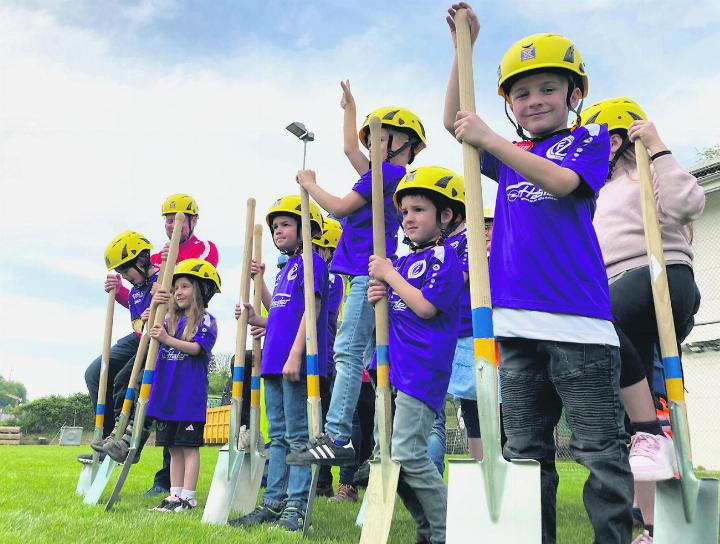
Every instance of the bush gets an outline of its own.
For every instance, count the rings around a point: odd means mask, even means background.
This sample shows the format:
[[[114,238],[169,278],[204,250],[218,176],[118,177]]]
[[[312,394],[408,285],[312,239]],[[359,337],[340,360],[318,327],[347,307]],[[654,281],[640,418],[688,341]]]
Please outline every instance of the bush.
[[[13,412],[21,427],[23,433],[27,434],[34,433],[56,433],[61,426],[75,424],[89,430],[94,428],[94,408],[87,393],[77,393],[67,397],[53,395],[37,399],[28,403],[19,405]]]

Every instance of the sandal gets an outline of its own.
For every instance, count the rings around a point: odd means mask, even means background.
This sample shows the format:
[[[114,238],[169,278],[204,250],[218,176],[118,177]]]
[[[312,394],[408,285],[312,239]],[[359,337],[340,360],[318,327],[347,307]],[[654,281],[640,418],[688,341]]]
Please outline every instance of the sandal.
[[[176,508],[178,508],[183,499],[178,498],[173,496],[169,496],[162,500],[162,502],[156,507],[150,509],[150,511],[161,512],[165,513],[174,512]]]

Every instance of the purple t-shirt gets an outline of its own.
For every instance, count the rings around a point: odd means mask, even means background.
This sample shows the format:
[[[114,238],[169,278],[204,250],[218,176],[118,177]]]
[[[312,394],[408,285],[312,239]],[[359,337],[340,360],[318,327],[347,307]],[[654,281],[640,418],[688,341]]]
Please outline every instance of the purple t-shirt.
[[[302,256],[298,255],[290,258],[277,276],[267,320],[265,341],[262,353],[261,373],[263,377],[281,374],[297,334],[305,310],[304,289],[304,269]],[[328,272],[326,262],[313,250],[314,291],[321,301],[321,308],[316,318],[319,376],[327,376],[328,296]],[[302,358],[301,374],[306,374],[306,360]]]
[[[130,289],[128,299],[128,307],[132,321],[139,319],[141,315],[150,305],[152,298],[151,288],[158,278],[158,272],[152,275],[146,283],[139,287],[138,286],[134,286]]]
[[[421,291],[424,298],[434,305],[438,311],[434,317],[427,319],[419,318],[392,289],[388,288],[389,314],[389,341],[388,352],[391,384],[401,391],[425,403],[436,412],[441,411],[447,392],[459,328],[459,304],[463,281],[462,272],[455,253],[444,246],[438,246],[400,257],[394,262],[394,266],[406,281]]]
[[[339,310],[344,296],[344,284],[342,276],[330,273],[329,278],[328,305],[328,341],[327,345],[328,359],[328,364],[330,369],[334,369],[334,343],[337,331]]]
[[[213,316],[206,313],[189,341],[198,343],[202,351],[195,357],[164,344],[160,346],[148,407],[148,415],[161,420],[178,421],[205,421],[206,413],[208,382],[208,367],[211,356],[211,352],[217,337],[217,323]],[[185,326],[186,318],[181,317],[174,335],[177,338],[181,337]]]
[[[600,248],[592,222],[598,193],[606,180],[610,150],[609,138],[605,125],[590,124],[568,132],[563,132],[532,142],[529,152],[577,173],[581,179],[579,187],[572,193],[562,198],[556,198],[531,183],[493,156],[485,152],[482,161],[483,173],[498,182],[490,267],[490,274],[493,306],[577,315],[612,320],[607,277]]]
[[[347,216],[339,242],[330,265],[330,272],[345,274],[353,276],[368,276],[368,261],[373,252],[372,217],[372,171],[368,170],[353,186],[353,190],[366,200],[366,204]],[[386,248],[386,255],[394,256],[398,245],[398,233],[399,225],[398,214],[392,199],[399,181],[406,173],[406,168],[383,161],[382,165],[383,177],[384,209]]]
[[[460,297],[460,319],[459,338],[473,337],[470,293],[470,289],[469,282],[465,282]],[[469,273],[468,247],[467,240],[467,232],[464,228],[461,232],[447,238],[446,245],[452,247],[455,251],[457,255],[461,271]]]

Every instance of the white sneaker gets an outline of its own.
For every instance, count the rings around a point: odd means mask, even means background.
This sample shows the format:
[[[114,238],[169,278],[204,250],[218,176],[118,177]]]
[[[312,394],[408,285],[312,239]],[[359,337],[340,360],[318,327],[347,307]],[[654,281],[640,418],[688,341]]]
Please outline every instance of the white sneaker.
[[[677,464],[673,442],[670,438],[663,435],[655,435],[643,432],[639,432],[631,437],[631,442],[629,460],[631,470],[636,481],[661,481],[673,478],[677,470]]]

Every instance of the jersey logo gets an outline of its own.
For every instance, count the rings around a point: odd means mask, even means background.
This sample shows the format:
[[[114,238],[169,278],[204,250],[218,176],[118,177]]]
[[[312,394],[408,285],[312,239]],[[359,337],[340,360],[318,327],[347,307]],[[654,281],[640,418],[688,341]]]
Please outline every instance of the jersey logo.
[[[436,258],[442,263],[444,263],[445,255],[445,247],[443,246],[436,246],[433,251],[435,258]]]
[[[599,124],[591,123],[593,124],[589,124],[585,125],[585,127],[591,137],[595,137],[599,134],[601,127]]]
[[[409,269],[407,275],[407,279],[414,279],[419,277],[423,275],[426,269],[426,263],[423,259],[423,261],[419,261],[413,264]]]
[[[554,144],[547,150],[546,155],[547,158],[553,160],[562,160],[565,158],[568,149],[574,140],[574,136],[569,135]]]
[[[289,271],[287,277],[288,280],[292,280],[296,279],[299,266],[298,263],[294,263],[290,270]]]
[[[524,140],[523,141],[519,141],[514,143],[515,146],[523,150],[528,151],[533,148],[534,144],[532,141]]]
[[[517,200],[532,203],[544,200],[557,200],[556,198],[538,187],[526,181],[520,181],[519,183],[506,187],[507,202],[513,202]]]

